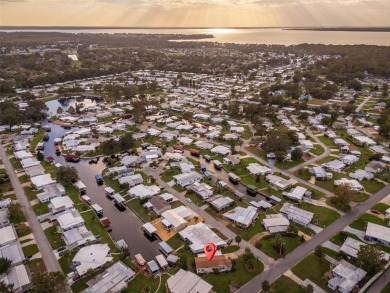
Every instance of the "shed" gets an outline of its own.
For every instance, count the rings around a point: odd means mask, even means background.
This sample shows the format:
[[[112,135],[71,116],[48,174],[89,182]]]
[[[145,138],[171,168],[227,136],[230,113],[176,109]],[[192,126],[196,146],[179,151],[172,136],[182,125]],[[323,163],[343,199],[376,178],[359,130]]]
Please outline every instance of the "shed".
[[[168,263],[162,254],[158,255],[157,254],[156,259],[158,264],[162,269],[166,269],[168,267]]]

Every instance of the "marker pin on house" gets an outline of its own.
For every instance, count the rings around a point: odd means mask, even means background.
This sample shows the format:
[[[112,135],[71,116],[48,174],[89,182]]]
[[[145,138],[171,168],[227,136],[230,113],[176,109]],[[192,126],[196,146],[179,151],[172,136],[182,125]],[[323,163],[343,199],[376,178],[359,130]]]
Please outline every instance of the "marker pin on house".
[[[214,256],[216,252],[216,247],[214,243],[206,243],[204,247],[204,251],[209,262],[210,261],[211,261]]]

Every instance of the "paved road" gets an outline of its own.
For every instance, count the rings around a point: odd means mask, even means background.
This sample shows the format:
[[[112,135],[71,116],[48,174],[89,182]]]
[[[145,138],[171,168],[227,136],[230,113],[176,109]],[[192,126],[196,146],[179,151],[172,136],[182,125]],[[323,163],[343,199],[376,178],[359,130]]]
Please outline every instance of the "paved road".
[[[35,238],[38,247],[41,254],[46,267],[49,272],[54,272],[61,271],[59,264],[45,235],[41,226],[37,219],[35,214],[28,200],[13,168],[5,152],[4,147],[0,144],[0,156],[2,160],[8,175],[9,175],[12,184],[17,197],[24,210],[25,215],[32,232]]]
[[[384,273],[380,276],[368,290],[367,293],[377,293],[382,292],[382,291],[386,286],[386,285],[390,284],[390,267],[388,267]]]
[[[315,135],[313,134],[309,128],[307,128],[306,131],[307,134],[317,143],[324,149],[324,153],[300,164],[296,166],[289,169],[288,168],[288,172],[292,172],[292,173],[304,167],[314,163],[330,155],[332,153],[331,152],[328,146],[321,142],[319,138]],[[295,123],[299,124],[295,116],[291,116],[292,119]]]
[[[165,182],[159,178],[159,173],[161,173],[161,167],[156,170],[151,169],[148,165],[143,168],[144,173],[155,178],[160,186],[164,187],[166,191],[167,191],[179,199],[183,203],[191,208],[195,212],[201,216],[205,221],[207,223],[213,226],[226,236],[233,239],[235,238],[236,234],[216,220],[216,219],[203,210],[195,204],[187,201],[185,196],[182,195]],[[255,247],[243,239],[240,244],[240,247],[245,249],[246,247],[250,248],[254,255],[260,259],[264,264],[267,267],[273,263],[274,263],[274,260],[266,255]]]
[[[372,96],[367,96],[357,107],[355,112],[360,112],[360,111],[364,105],[368,102],[371,97]]]
[[[314,250],[316,246],[320,245],[332,237],[346,226],[351,224],[356,219],[377,203],[387,196],[390,192],[390,185],[388,185],[380,191],[370,197],[369,199],[353,208],[350,213],[343,216],[319,233],[314,236],[311,240],[305,243],[296,249],[290,254],[270,267],[270,268],[254,278],[248,283],[239,289],[238,293],[253,293],[261,291],[261,284],[264,280],[268,280],[270,282],[274,281],[286,271],[290,269]]]

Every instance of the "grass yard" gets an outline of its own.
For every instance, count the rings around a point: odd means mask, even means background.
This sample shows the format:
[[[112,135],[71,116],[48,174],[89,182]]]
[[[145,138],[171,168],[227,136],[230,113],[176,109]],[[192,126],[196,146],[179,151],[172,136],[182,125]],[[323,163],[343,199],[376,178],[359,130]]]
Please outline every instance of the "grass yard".
[[[27,186],[23,188],[26,196],[27,196],[28,200],[31,201],[35,199],[37,199],[37,194],[39,193],[38,191],[34,191],[32,188]]]
[[[386,226],[383,220],[379,218],[376,216],[369,214],[363,214],[363,215],[353,222],[350,226],[352,228],[364,231],[366,227],[366,223],[369,222],[380,225],[385,226]]]
[[[217,229],[215,228],[211,228],[212,231],[218,235],[221,239],[226,240],[228,239],[226,236]]]
[[[287,293],[285,292],[292,293],[305,293],[304,289],[299,286],[299,285],[289,278],[283,275],[276,280],[276,281],[271,284],[270,293]]]
[[[72,185],[65,188],[66,192],[66,193],[72,200],[75,205],[82,202],[80,198],[80,194],[76,187]]]
[[[374,180],[364,180],[360,182],[364,187],[366,191],[373,194],[377,192],[386,186],[382,183]]]
[[[292,237],[282,236],[283,241],[284,245],[284,252],[283,250],[281,255],[279,252],[281,251],[277,251],[273,246],[275,245],[275,237],[264,238],[260,239],[261,246],[260,249],[262,251],[269,256],[275,259],[277,259],[283,257],[288,254],[300,245],[302,244],[301,237],[297,236],[296,237]]]
[[[311,254],[299,263],[290,270],[297,276],[303,280],[307,278],[309,279],[322,288],[328,292],[333,292],[327,286],[327,282],[326,275],[330,270],[330,263],[324,259],[318,257],[313,254]]]
[[[321,247],[324,253],[328,255],[336,260],[338,260],[342,258],[339,253],[336,252],[326,247]]]
[[[85,221],[85,225],[87,229],[91,231],[94,235],[100,235],[101,237],[101,243],[106,243],[109,245],[110,249],[110,253],[114,253],[118,252],[118,250],[109,234],[108,233],[103,227],[100,223],[98,218],[95,213],[91,210],[82,214],[83,217]]]
[[[32,256],[39,252],[38,246],[36,244],[33,244],[26,246],[22,248],[23,252],[26,257],[28,256]]]
[[[166,169],[163,173],[160,174],[160,178],[165,182],[169,182],[173,180],[173,176],[180,174],[181,174],[181,171],[177,168]],[[197,166],[197,164],[193,164],[196,166]]]
[[[42,215],[49,213],[48,203],[40,203],[33,206],[34,211],[37,216]]]
[[[199,206],[202,206],[207,203],[204,201],[193,192],[192,191],[188,191],[185,196],[185,197],[189,199],[194,203]]]
[[[38,259],[34,259],[27,262],[27,265],[31,273],[32,277],[36,274],[39,273],[45,272],[46,270],[46,268],[44,262],[42,258],[36,258]]]
[[[359,193],[356,193],[352,195],[352,199],[351,200],[355,202],[362,202],[366,201],[369,197],[369,195],[368,194],[357,192]]]
[[[55,225],[44,230],[44,232],[52,248],[53,249],[57,249],[65,245],[65,243],[63,239],[61,238],[62,234],[62,233],[57,232],[57,229]]]
[[[245,262],[242,257],[235,260],[235,270],[231,272],[216,274],[207,274],[202,277],[205,281],[213,285],[213,290],[218,293],[230,292],[229,285],[235,284],[240,287],[246,283],[254,277],[262,272],[264,268],[263,264],[258,260],[254,259],[254,271],[249,271],[246,266]]]
[[[28,175],[23,175],[19,177],[18,178],[20,183],[24,183],[29,182],[29,180],[27,176]]]
[[[326,203],[330,206],[331,206],[341,211],[345,212],[349,212],[351,210],[351,206],[348,205],[348,206],[344,208],[337,204],[335,204],[331,202],[331,198],[327,198],[329,199],[326,199]]]
[[[314,148],[310,150],[310,153],[314,154],[314,155],[318,156],[324,153],[324,149],[318,144],[314,144]]]
[[[170,276],[166,274],[162,275],[161,279],[161,284],[159,290],[157,291],[158,286],[159,288],[160,279],[147,278],[142,274],[138,274],[135,278],[135,279],[128,283],[127,289],[122,291],[125,292],[131,293],[136,292],[147,292],[160,293],[164,293],[166,292],[165,285],[166,282],[169,277]],[[150,291],[146,291],[149,287]]]
[[[336,212],[327,208],[310,204],[304,203],[300,208],[311,212],[314,213],[314,220],[318,220],[314,224],[320,227],[325,227],[329,225],[335,221],[341,216]]]
[[[157,214],[151,211],[150,212],[144,207],[142,205],[138,199],[134,199],[127,202],[127,206],[128,206],[140,217],[141,217],[144,222],[149,222],[155,218],[157,218]]]
[[[21,237],[31,234],[31,229],[26,224],[22,223],[23,224],[18,224],[18,227],[17,225],[16,230],[18,237]]]
[[[236,234],[241,236],[244,240],[248,240],[258,233],[262,232],[266,231],[265,230],[261,223],[265,216],[265,214],[260,212],[259,216],[255,222],[248,228],[244,228],[236,225],[232,223],[227,226],[230,230],[231,230]]]
[[[237,245],[229,245],[231,246],[227,246],[227,247],[222,249],[222,252],[223,254],[236,252],[237,251],[239,250],[239,246]]]
[[[180,234],[175,234],[177,235],[172,236],[167,242],[172,248],[176,250],[177,249],[183,245],[184,243],[181,239],[179,235]]]
[[[385,214],[385,212],[390,206],[387,205],[383,203],[379,203],[377,204],[371,209],[376,210],[377,210],[383,214]]]

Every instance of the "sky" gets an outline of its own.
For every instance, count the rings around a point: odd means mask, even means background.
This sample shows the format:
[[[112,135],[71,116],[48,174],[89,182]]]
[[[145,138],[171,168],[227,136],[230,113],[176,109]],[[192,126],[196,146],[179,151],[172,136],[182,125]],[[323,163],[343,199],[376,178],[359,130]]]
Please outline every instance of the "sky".
[[[0,0],[0,25],[5,26],[119,26],[142,27],[299,27],[372,26],[390,26],[390,0]]]

